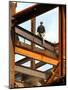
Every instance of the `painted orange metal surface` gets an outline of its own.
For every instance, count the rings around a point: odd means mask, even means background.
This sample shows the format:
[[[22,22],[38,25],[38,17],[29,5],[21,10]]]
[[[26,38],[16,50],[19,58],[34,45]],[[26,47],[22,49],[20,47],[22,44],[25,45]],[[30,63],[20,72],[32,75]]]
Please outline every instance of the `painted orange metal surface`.
[[[27,50],[22,48],[16,47],[15,48],[15,53],[23,55],[31,58],[36,59],[40,61],[54,65],[57,65],[58,64],[58,60],[57,59],[53,59],[49,57],[47,57],[43,55],[30,51]]]

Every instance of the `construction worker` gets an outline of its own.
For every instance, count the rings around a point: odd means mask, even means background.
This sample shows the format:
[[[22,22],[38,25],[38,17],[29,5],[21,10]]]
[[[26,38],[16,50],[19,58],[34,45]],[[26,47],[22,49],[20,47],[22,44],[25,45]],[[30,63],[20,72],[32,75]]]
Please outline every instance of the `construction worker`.
[[[43,22],[40,22],[40,26],[38,26],[37,31],[39,35],[42,39],[42,45],[44,41],[44,40],[43,36],[44,38],[45,28],[43,25]]]

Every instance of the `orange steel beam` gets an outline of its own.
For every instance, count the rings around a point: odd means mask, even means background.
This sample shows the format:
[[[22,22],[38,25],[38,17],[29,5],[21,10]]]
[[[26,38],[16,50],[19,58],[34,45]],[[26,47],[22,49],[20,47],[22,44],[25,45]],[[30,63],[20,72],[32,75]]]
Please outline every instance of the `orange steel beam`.
[[[48,50],[37,48],[39,47],[34,47],[33,49],[30,47],[32,46],[18,41],[15,43],[15,47],[16,46],[27,49],[28,50],[33,51],[37,53],[41,53],[39,54],[45,55],[52,58],[58,59],[56,56],[55,52],[52,52]]]
[[[57,65],[59,63],[57,59],[55,59],[48,57],[44,55],[39,54],[32,51],[29,51],[25,49],[17,47],[15,47],[15,53],[18,54],[26,56],[40,61],[54,65]]]
[[[17,46],[22,48],[26,48],[28,50],[34,51],[34,52],[42,54],[48,56],[52,58],[56,58],[57,60],[55,53],[47,50],[43,50],[37,47],[33,47],[35,48],[32,50],[31,45],[30,45],[20,42],[17,41],[15,44]],[[32,59],[30,58],[25,57],[27,58],[20,60],[16,62],[17,65],[21,65],[21,64],[26,62]],[[40,62],[36,64],[36,68],[38,68],[47,63],[41,62]]]

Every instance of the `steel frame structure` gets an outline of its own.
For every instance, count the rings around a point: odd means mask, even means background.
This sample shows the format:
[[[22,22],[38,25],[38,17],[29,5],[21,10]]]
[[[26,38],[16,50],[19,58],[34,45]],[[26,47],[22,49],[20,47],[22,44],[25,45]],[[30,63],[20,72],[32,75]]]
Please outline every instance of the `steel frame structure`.
[[[9,22],[10,36],[9,42],[10,54],[9,68],[10,66],[9,73],[9,86],[10,88],[25,87],[42,86],[52,85],[53,82],[53,85],[55,80],[57,79],[59,81],[60,79],[58,78],[65,77],[66,75],[66,70],[64,62],[66,61],[66,29],[66,7],[65,5],[47,4],[39,4],[39,3],[19,12],[20,13],[16,13],[16,9],[17,3],[18,2],[14,3],[10,1],[9,4],[9,13],[10,11],[9,20],[10,18]],[[57,44],[56,45],[45,40],[43,46],[41,42],[42,40],[39,36],[35,35],[35,27],[36,22],[35,17],[46,12],[55,8],[58,7],[59,7],[59,43]],[[17,25],[28,20],[30,19],[31,21],[31,32],[30,32],[19,26]],[[43,71],[39,71],[36,69],[46,64],[52,64],[53,66],[53,68],[48,70],[49,71],[41,72]],[[26,44],[19,41],[16,37],[17,34],[17,37],[20,36],[30,41],[31,41],[31,45]],[[18,54],[26,56],[27,57],[16,62],[15,61],[15,54]],[[29,68],[22,66],[23,62],[24,63],[28,61],[31,61],[31,67]],[[55,48],[57,48],[59,51],[59,56],[57,57],[55,52]],[[35,43],[36,44],[44,48],[45,49],[41,49],[37,47],[35,47]],[[39,63],[35,64],[35,59],[40,61]],[[16,79],[19,78],[19,80]],[[37,84],[40,83],[39,85]]]

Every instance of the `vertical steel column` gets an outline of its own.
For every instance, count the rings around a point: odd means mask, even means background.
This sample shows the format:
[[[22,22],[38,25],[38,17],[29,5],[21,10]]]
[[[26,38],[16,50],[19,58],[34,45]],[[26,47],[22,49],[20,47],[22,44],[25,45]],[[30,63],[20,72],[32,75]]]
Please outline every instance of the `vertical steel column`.
[[[36,20],[37,19],[33,18],[31,20],[31,32],[35,34],[36,26]],[[35,69],[35,60],[31,60],[31,68],[34,69]],[[34,49],[35,45],[34,43],[31,43],[32,49]]]
[[[65,60],[63,59],[66,59],[66,53],[65,49],[66,51],[65,47],[66,49],[65,43],[66,45],[66,6],[65,5],[61,7],[62,19],[62,46],[63,44],[62,51],[62,62],[61,63],[62,67],[61,65],[62,70],[61,74],[62,73],[63,76],[66,72],[65,70],[66,70],[65,66],[67,65],[64,65],[65,63],[64,64]]]
[[[59,7],[59,61],[60,61],[59,65],[58,74],[59,76],[63,76],[63,67],[64,69],[63,64],[63,60],[64,62],[63,58],[63,54],[65,45],[64,46],[65,42],[64,40],[65,40],[64,34],[65,30],[65,13],[64,15],[65,11],[64,6],[62,5],[60,6]]]
[[[10,1],[9,4],[9,13],[10,11],[9,20],[10,18],[9,25],[9,30],[10,28],[9,35],[9,48],[10,52],[8,53],[10,53],[9,60],[10,58],[9,63],[9,69],[10,67],[9,72],[9,88],[14,88],[15,76],[15,60],[14,49],[15,35],[14,31],[15,32],[13,27],[12,29],[13,24],[12,23],[12,17],[16,12],[16,3],[14,3]]]

